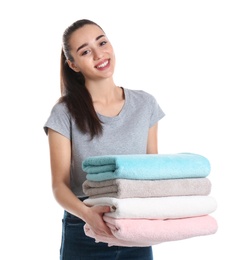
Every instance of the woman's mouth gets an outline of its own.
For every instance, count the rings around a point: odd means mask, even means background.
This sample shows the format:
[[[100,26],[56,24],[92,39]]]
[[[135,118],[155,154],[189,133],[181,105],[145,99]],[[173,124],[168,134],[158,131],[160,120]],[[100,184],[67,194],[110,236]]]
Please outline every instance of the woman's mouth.
[[[105,61],[101,63],[96,66],[97,69],[101,69],[107,66],[109,62],[107,59],[106,61]]]

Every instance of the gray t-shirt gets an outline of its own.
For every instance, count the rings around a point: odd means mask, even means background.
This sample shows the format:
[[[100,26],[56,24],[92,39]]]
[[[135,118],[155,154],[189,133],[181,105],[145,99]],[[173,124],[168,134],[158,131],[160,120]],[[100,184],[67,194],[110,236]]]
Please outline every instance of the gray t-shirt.
[[[84,134],[80,132],[74,120],[69,113],[65,103],[58,103],[54,106],[48,119],[44,126],[45,133],[50,128],[56,131],[72,141],[71,181],[71,188],[74,194],[79,197],[83,197],[85,196],[82,190],[82,185],[86,178],[86,174],[82,169],[82,163],[88,156],[107,155],[130,154],[146,154],[148,132],[149,128],[156,124],[165,115],[154,97],[150,94],[141,90],[131,90],[124,88],[125,102],[121,112],[116,117],[109,117],[98,114],[99,118],[103,123],[103,134],[90,140],[89,134]]]

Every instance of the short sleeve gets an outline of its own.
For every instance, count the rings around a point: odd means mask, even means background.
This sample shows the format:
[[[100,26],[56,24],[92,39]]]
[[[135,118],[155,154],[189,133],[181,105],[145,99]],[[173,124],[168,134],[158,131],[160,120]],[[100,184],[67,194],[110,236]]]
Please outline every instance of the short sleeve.
[[[49,128],[61,134],[66,137],[66,138],[71,139],[71,117],[65,104],[63,103],[57,103],[52,109],[50,115],[47,120],[43,128],[44,128],[45,133],[48,134],[48,128]]]
[[[165,114],[159,105],[156,99],[154,98],[156,97],[151,96],[151,112],[150,125],[148,126],[152,127],[154,125],[161,119],[165,116]]]

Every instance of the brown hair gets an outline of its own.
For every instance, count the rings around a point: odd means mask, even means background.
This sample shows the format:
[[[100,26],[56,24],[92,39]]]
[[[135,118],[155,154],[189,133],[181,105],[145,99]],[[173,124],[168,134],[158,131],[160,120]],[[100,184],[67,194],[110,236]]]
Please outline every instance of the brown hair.
[[[83,74],[80,72],[76,72],[69,67],[67,60],[74,61],[71,52],[71,48],[69,44],[69,41],[73,32],[82,27],[88,24],[95,25],[102,29],[99,25],[92,21],[86,19],[82,19],[75,22],[67,28],[64,32],[62,40],[61,63],[60,75],[61,77],[61,97],[58,102],[64,102],[67,106],[70,113],[75,120],[78,127],[84,133],[90,133],[91,139],[95,136],[102,134],[102,123],[98,117],[93,105],[92,99],[90,94],[85,85],[85,80]]]

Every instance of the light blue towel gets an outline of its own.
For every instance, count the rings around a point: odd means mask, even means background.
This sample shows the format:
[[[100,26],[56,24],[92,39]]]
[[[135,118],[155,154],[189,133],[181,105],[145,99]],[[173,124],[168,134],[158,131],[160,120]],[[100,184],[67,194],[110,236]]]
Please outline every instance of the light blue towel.
[[[199,154],[187,153],[179,153],[175,154],[146,154],[124,155],[119,155],[97,156],[87,158],[82,164],[82,169],[87,173],[86,178],[92,181],[99,181],[122,178],[123,179],[143,179],[147,180],[189,178],[196,178],[209,176],[210,170],[210,163],[207,158]]]

